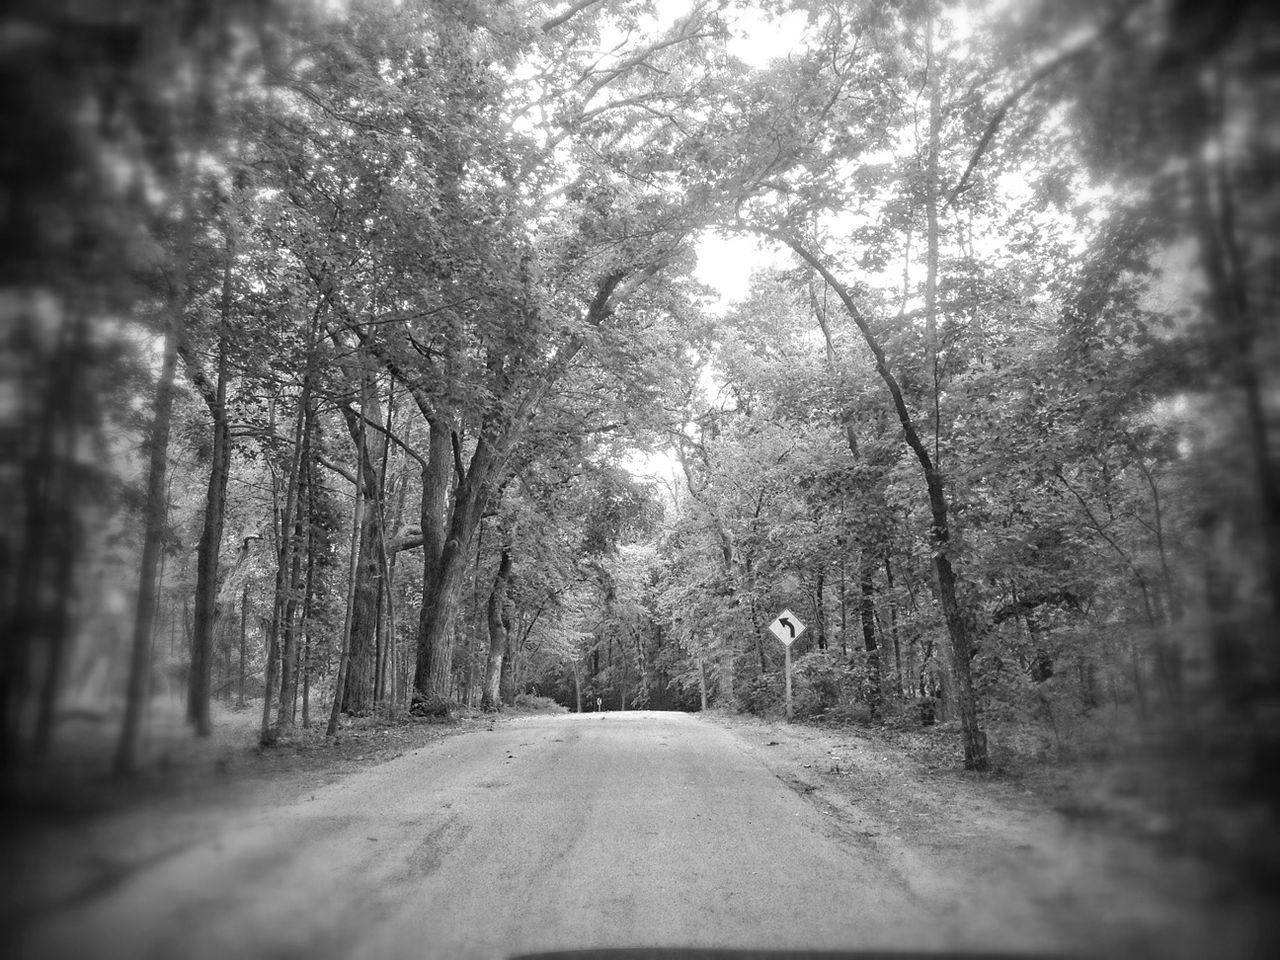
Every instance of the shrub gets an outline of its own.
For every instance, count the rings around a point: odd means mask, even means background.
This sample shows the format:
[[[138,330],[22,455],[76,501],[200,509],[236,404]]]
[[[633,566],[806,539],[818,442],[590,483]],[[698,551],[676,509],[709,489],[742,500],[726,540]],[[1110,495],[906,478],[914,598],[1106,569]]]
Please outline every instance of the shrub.
[[[550,698],[526,693],[516,695],[512,709],[519,712],[532,713],[566,713],[569,709]]]
[[[783,678],[781,672],[768,672],[752,678],[744,693],[740,695],[740,702],[748,713],[758,716],[764,716],[774,713],[781,707],[783,698]]]
[[[825,651],[816,651],[798,658],[793,665],[793,710],[797,717],[812,717],[823,715],[834,709],[847,706],[858,698],[861,682],[858,671],[842,658]]]
[[[838,655],[823,651],[815,651],[798,658],[792,667],[792,703],[794,716],[801,719],[820,717],[845,720],[869,718],[869,709],[861,700],[865,669],[846,661]],[[782,671],[773,671],[753,677],[740,697],[746,711],[759,716],[779,715],[784,708],[784,677]]]

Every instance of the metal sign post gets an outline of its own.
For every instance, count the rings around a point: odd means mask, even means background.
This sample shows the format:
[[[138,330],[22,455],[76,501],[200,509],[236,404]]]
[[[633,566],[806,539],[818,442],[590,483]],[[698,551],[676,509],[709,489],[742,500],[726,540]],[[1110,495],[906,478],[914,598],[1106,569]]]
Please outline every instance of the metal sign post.
[[[788,723],[792,722],[793,718],[792,695],[791,672],[790,644],[786,644],[784,648],[785,694],[785,715]]]
[[[791,722],[793,717],[791,683],[791,667],[790,648],[792,643],[805,631],[806,627],[789,609],[785,609],[770,625],[769,629],[784,645],[785,707],[787,721]]]

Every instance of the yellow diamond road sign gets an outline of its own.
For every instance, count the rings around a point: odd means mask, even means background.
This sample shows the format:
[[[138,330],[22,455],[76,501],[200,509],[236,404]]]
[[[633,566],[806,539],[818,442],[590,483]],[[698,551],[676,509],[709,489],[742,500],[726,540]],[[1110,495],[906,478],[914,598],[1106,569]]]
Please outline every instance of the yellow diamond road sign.
[[[788,646],[805,631],[806,627],[789,609],[785,609],[770,625],[769,629],[783,644]]]

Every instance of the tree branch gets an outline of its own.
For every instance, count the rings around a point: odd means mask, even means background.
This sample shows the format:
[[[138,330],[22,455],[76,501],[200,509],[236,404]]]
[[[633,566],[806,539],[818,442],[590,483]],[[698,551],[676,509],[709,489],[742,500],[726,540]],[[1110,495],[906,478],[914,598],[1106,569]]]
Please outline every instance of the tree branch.
[[[951,206],[967,186],[970,178],[995,136],[1009,111],[1038,83],[1090,50],[1094,45],[1120,27],[1137,4],[1132,3],[1122,7],[1102,28],[1082,41],[1051,58],[1036,69],[1018,86],[1000,102],[985,129],[961,177],[947,194],[943,204],[944,210]]]
[[[177,345],[177,352],[183,363],[191,382],[211,411],[217,407],[217,395],[216,390],[201,366],[188,342],[183,337]]]
[[[604,1],[602,0],[580,0],[565,11],[541,23],[541,29],[543,33],[548,33],[567,22],[579,13]]]
[[[457,483],[461,486],[464,482],[466,478],[466,470],[463,463],[462,457],[460,437],[456,430],[452,430],[450,433],[453,456],[453,462]]]
[[[318,463],[347,480],[354,486],[356,483],[356,479],[353,473],[322,455],[318,455],[316,459]]]
[[[421,526],[408,526],[401,529],[396,535],[385,542],[387,552],[391,554],[417,548],[423,545],[425,540]]]
[[[385,436],[426,470],[426,461],[419,453],[411,448],[393,433],[389,432],[381,423],[364,416],[363,411],[357,412],[349,402],[341,406],[348,413],[362,421],[366,425],[376,430]]]
[[[1081,598],[1076,594],[1068,590],[1056,590],[1019,598],[996,608],[991,617],[991,625],[997,625],[1018,614],[1027,612],[1041,605],[1050,604],[1065,606],[1077,611],[1081,609]]]

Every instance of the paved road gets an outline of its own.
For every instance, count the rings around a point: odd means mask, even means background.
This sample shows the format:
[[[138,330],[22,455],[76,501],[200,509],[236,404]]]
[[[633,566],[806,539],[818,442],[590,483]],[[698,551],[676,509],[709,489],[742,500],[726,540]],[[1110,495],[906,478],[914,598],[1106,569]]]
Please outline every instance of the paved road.
[[[493,958],[535,950],[646,945],[763,948],[935,948],[957,938],[957,930],[851,832],[771,774],[733,733],[684,714],[638,713],[524,717],[440,742],[322,789],[296,805],[239,814],[215,840],[202,841],[136,875],[120,888],[66,916],[50,917],[20,938],[20,955],[28,957],[332,957]]]

